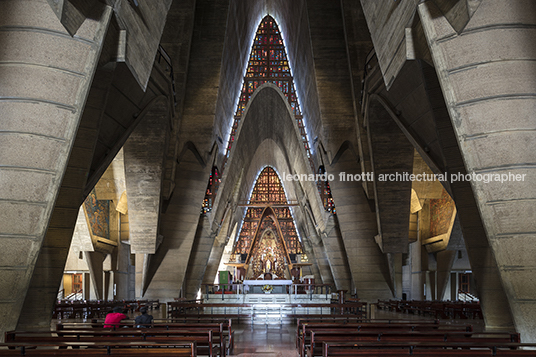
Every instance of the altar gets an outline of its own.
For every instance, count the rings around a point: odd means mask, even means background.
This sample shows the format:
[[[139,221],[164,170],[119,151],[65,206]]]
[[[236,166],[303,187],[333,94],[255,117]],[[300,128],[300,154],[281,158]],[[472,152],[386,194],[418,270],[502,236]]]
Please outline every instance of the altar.
[[[272,294],[288,294],[287,287],[288,286],[292,285],[292,280],[243,280],[243,288],[245,293],[249,293],[260,294],[264,293],[261,288],[266,285],[270,285],[273,287]]]

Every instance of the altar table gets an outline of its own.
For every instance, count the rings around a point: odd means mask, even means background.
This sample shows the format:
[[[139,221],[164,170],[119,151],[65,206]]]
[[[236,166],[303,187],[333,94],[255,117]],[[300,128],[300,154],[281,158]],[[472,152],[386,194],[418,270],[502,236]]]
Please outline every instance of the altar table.
[[[277,294],[286,294],[287,292],[286,286],[292,285],[292,280],[244,280],[243,283],[245,292],[254,293],[263,293],[262,288],[265,285],[270,285],[274,287],[272,293]]]

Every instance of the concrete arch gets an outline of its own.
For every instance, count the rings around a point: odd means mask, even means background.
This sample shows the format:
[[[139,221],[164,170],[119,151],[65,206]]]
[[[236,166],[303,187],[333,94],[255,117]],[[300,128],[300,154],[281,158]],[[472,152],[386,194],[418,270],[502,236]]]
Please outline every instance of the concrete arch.
[[[280,176],[284,173],[299,174],[313,174],[305,153],[299,134],[296,122],[286,99],[280,90],[274,84],[265,84],[256,90],[249,102],[238,129],[237,136],[222,178],[222,182],[215,204],[215,214],[214,221],[218,221],[224,211],[224,207],[229,204],[236,206],[238,202],[247,200],[259,172],[266,166],[271,166],[278,172]],[[299,208],[293,210],[295,220],[298,227],[308,224],[304,206],[308,202],[310,206],[311,215],[316,223],[315,230],[319,233],[324,232],[329,225],[329,214],[323,209],[315,181],[283,181],[288,200],[295,200],[299,202]],[[330,254],[345,254],[344,246],[339,241],[337,246],[330,246],[330,250],[325,252],[329,261],[338,261],[336,256],[330,258]],[[341,281],[350,279],[348,269],[339,269],[335,274],[335,281]],[[238,196],[232,197],[233,188],[242,175]]]
[[[281,173],[313,174],[300,139],[298,128],[286,99],[281,91],[273,84],[267,83],[257,89],[249,101],[238,129],[237,138],[233,146],[223,177],[218,196],[215,201],[216,221],[223,213],[222,208],[229,202],[236,204],[231,196],[233,185],[238,179],[242,170],[244,174],[237,200],[245,200],[261,169],[268,164]],[[321,226],[325,216],[317,190],[315,182],[305,181],[300,183],[293,182],[293,186],[283,183],[290,196],[286,199],[300,199],[300,190],[309,199],[313,213]],[[292,196],[292,190],[297,194]]]

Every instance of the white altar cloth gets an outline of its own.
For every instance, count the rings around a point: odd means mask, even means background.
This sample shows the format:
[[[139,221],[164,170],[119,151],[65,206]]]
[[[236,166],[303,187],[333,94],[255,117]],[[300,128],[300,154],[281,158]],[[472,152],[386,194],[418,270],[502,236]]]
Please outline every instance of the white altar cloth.
[[[243,283],[245,285],[290,285],[292,284],[292,280],[244,280]]]
[[[248,291],[250,290],[250,286],[257,286],[262,285],[260,286],[269,285],[277,286],[280,285],[292,285],[292,280],[244,280],[243,283],[244,287],[244,291]]]

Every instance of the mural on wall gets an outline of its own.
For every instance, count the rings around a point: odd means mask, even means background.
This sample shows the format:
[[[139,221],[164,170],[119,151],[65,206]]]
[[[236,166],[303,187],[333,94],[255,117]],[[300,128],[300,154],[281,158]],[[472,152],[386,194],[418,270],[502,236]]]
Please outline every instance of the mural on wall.
[[[85,211],[88,222],[88,226],[90,227],[92,235],[97,236],[103,238],[110,239],[109,219],[110,215],[110,200],[98,200],[96,196],[95,190],[93,190],[88,196],[85,201],[84,204]]]
[[[430,236],[432,237],[447,233],[449,229],[453,212],[454,212],[455,206],[454,202],[448,193],[443,189],[442,193],[442,197],[439,199],[430,199]]]

